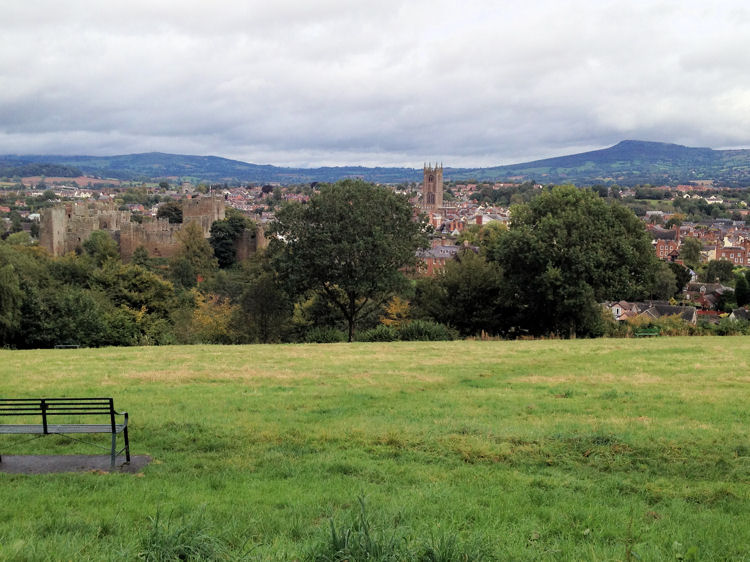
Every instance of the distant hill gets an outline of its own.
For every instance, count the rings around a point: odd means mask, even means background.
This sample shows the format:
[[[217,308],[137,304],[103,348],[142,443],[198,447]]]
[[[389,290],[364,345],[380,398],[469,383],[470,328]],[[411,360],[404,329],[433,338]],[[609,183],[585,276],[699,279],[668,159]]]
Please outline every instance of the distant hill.
[[[82,175],[80,170],[70,166],[59,164],[25,161],[21,160],[5,159],[8,157],[0,157],[0,177],[12,178],[17,177],[43,176],[54,177],[77,177]]]
[[[422,171],[409,168],[391,168],[383,167],[369,168],[354,166],[345,167],[291,168],[254,164],[213,156],[199,156],[158,153],[148,153],[102,157],[94,156],[27,155],[21,156],[0,156],[0,161],[55,164],[75,167],[88,175],[126,180],[133,180],[174,177],[224,183],[236,181],[293,183],[330,182],[349,177],[359,177],[372,181],[385,182],[420,181]]]
[[[675,184],[698,180],[716,180],[720,185],[739,186],[750,186],[750,150],[715,150],[708,148],[693,148],[675,144],[627,140],[605,149],[513,165],[478,169],[468,172],[478,179],[518,178],[533,179],[541,183],[562,183],[566,182],[582,185],[601,183],[617,183],[623,185],[631,185],[644,183],[659,184]]]
[[[657,185],[682,183],[698,180],[715,180],[721,186],[750,186],[750,150],[715,150],[708,148],[692,148],[674,144],[627,140],[605,149],[511,165],[483,168],[445,168],[445,179],[487,181],[510,180],[532,180],[542,183],[572,183],[577,185],[610,184],[631,185],[648,183]],[[327,182],[349,177],[360,177],[369,181],[392,183],[421,180],[422,169],[381,167],[371,168],[352,166],[345,167],[291,168],[254,164],[212,156],[195,156],[158,153],[145,153],[104,157],[40,155],[0,156],[0,164],[9,168],[38,165],[63,167],[71,175],[79,171],[95,176],[127,180],[174,177],[224,183],[237,181],[294,183]],[[17,175],[4,173],[0,167],[0,176]],[[49,173],[45,175],[66,175]]]

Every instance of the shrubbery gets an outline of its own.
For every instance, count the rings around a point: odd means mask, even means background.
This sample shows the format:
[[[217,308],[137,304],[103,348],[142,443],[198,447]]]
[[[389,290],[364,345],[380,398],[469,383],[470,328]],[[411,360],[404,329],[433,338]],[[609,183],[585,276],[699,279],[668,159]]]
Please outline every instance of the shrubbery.
[[[334,328],[326,327],[313,327],[304,333],[304,343],[339,343],[347,340],[346,334],[342,331]]]
[[[399,340],[399,329],[381,324],[374,328],[362,332],[356,335],[356,340],[362,342],[387,342]]]
[[[399,329],[399,339],[403,341],[444,341],[457,339],[458,335],[457,331],[447,326],[430,321],[418,320],[413,320]]]

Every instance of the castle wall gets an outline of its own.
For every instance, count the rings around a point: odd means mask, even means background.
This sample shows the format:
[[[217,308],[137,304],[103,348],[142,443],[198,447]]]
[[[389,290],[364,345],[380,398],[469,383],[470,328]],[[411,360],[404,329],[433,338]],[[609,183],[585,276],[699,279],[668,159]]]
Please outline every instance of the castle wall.
[[[159,257],[170,258],[177,252],[179,245],[177,234],[181,229],[182,225],[169,223],[168,219],[159,219],[155,221],[144,222],[143,224],[131,223],[120,231],[119,238],[121,256],[124,261],[129,261],[137,247],[144,246],[148,252],[150,257]]]
[[[210,234],[210,228],[214,221],[225,219],[224,198],[199,198],[185,201],[183,209],[183,224],[170,224],[166,218],[140,223],[132,222],[130,211],[118,211],[112,203],[87,204],[73,203],[42,210],[40,224],[40,245],[55,256],[61,256],[82,246],[94,231],[101,230],[109,232],[118,242],[122,261],[129,261],[138,246],[144,246],[151,257],[171,258],[181,246],[177,234],[185,224],[192,221],[198,223],[207,238]],[[237,242],[238,259],[245,259],[267,243],[260,227],[257,233],[244,233],[243,238]]]
[[[65,252],[65,237],[67,222],[66,207],[55,207],[43,210],[40,219],[40,230],[39,234],[40,242],[40,246],[44,248],[51,254],[55,256],[62,256]]]
[[[212,197],[210,198],[187,199],[183,204],[183,224],[193,221],[198,223],[202,229],[206,238],[210,235],[210,228],[214,221],[225,219],[225,204],[223,198],[218,198]]]

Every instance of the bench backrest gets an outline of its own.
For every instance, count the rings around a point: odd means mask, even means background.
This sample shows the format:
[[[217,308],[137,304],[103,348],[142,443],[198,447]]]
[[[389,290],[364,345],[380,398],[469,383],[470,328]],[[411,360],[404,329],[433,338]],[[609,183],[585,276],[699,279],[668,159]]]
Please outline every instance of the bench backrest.
[[[108,415],[113,432],[115,432],[115,412],[112,398],[32,398],[10,399],[0,398],[0,416],[27,416],[34,415],[41,416],[44,432],[47,434],[48,416]]]

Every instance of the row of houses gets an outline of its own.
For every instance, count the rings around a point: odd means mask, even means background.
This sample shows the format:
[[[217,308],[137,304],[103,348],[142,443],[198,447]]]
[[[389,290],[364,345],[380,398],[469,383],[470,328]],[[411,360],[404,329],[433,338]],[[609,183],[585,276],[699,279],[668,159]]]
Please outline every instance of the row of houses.
[[[645,319],[650,321],[664,317],[673,316],[677,316],[684,321],[694,325],[697,324],[698,312],[695,306],[683,306],[673,305],[668,302],[660,301],[638,302],[616,301],[618,302],[609,302],[604,305],[612,314],[617,321],[624,321],[636,319]]]
[[[725,259],[737,266],[745,266],[750,265],[750,228],[743,222],[720,220],[711,223],[682,225],[667,229],[652,225],[648,225],[648,229],[651,235],[654,251],[658,258],[667,261],[680,261],[680,249],[685,239],[692,238],[697,239],[702,245],[702,261]]]

